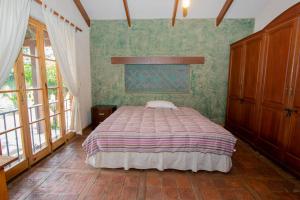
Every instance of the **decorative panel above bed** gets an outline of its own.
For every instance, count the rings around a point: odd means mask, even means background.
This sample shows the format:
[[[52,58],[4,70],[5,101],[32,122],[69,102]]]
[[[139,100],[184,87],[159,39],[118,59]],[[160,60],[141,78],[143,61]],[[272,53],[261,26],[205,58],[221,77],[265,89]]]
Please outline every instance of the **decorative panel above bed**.
[[[135,93],[190,93],[190,69],[189,65],[152,65],[140,64],[134,65],[125,65],[125,86],[126,92]]]

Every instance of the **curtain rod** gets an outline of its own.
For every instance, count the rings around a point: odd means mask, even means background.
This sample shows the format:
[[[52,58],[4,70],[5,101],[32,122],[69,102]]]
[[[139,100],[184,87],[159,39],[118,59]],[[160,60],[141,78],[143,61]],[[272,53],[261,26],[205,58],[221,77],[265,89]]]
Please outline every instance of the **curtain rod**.
[[[54,15],[60,17],[60,19],[64,20],[65,22],[69,24],[77,30],[75,31],[79,31],[82,32],[82,29],[78,27],[70,21],[64,17],[59,14],[59,13],[54,10],[53,13]],[[34,1],[42,6],[42,0],[36,0]],[[44,6],[47,7],[47,5]]]

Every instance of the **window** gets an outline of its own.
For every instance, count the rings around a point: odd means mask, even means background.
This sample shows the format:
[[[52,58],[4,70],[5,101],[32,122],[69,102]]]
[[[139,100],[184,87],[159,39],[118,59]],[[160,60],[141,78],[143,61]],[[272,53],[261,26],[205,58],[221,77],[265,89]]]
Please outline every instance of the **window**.
[[[19,101],[19,96],[20,92],[17,89],[16,84],[15,71],[13,68],[10,73],[8,78],[4,84],[0,89],[0,155],[11,156],[20,158],[10,166],[15,165],[20,162],[24,160],[24,155],[22,139],[21,131],[22,129],[20,121]]]
[[[39,35],[38,26],[30,23],[27,29],[25,38],[23,46],[23,62],[25,81],[25,86],[27,101],[28,113],[32,150],[34,154],[38,152],[47,146],[45,114],[44,95],[43,83],[42,74],[42,66],[38,65],[41,60],[41,53],[37,46],[37,42]]]
[[[50,117],[51,135],[52,141],[55,141],[62,137],[62,128],[61,123],[62,117],[61,106],[59,105],[63,104],[63,102],[60,98],[60,94],[62,93],[62,88],[60,87],[61,81],[60,76],[58,72],[58,68],[57,65],[53,51],[48,34],[45,30],[43,33],[44,41],[45,61],[46,65],[46,72],[48,95]]]
[[[74,134],[70,132],[72,97],[63,83],[46,28],[43,24],[33,19],[30,19],[22,49],[17,61],[8,78],[4,85],[0,89],[0,155],[14,156],[19,158],[18,160],[6,168],[7,176],[9,179],[27,168],[50,153],[65,142],[65,140]]]

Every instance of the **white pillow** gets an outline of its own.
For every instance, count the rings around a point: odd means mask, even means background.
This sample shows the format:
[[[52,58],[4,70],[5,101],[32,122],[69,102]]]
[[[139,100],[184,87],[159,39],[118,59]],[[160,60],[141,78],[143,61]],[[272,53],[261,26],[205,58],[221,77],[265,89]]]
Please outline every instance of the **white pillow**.
[[[177,108],[172,102],[166,101],[148,101],[146,105],[146,108],[166,108],[177,109]]]

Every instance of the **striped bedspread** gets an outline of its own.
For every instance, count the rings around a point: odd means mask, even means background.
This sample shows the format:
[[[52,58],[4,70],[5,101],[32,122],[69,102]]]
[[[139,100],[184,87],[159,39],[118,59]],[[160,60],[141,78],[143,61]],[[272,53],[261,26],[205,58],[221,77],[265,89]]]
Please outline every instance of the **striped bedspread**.
[[[197,152],[231,156],[234,150],[236,140],[234,136],[222,127],[212,122],[208,119],[192,108],[182,107],[175,109],[148,108],[135,106],[125,106],[120,108],[102,123],[87,137],[82,146],[86,153],[90,156],[98,152],[139,152],[143,153],[166,152]]]

